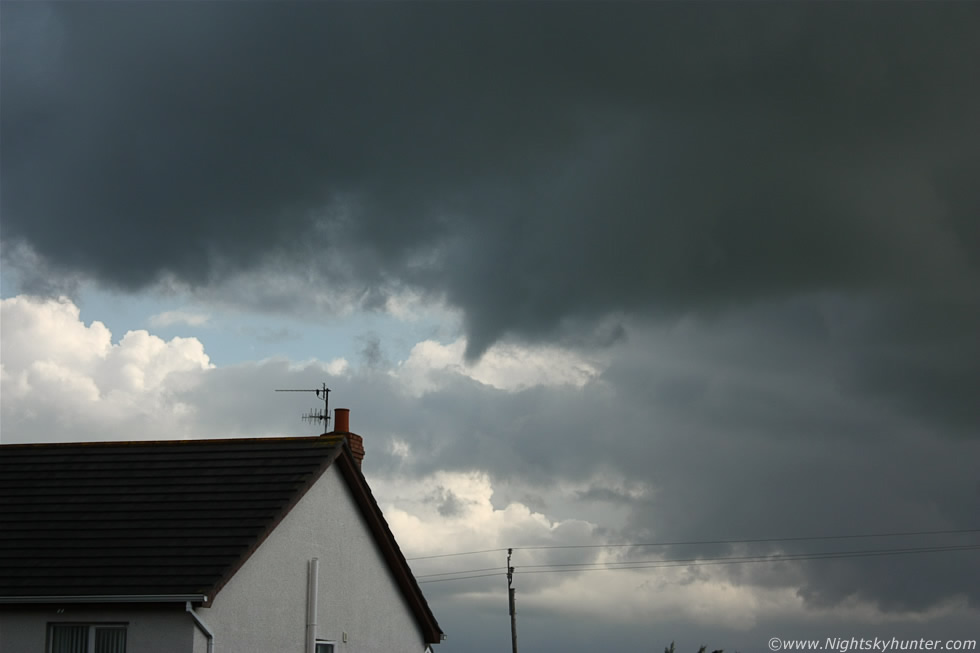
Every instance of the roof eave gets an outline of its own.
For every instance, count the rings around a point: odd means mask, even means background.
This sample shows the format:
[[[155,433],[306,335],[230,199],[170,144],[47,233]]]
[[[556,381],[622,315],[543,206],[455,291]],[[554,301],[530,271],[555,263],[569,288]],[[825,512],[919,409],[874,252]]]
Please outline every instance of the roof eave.
[[[57,595],[35,596],[0,596],[0,604],[51,604],[58,603],[62,604],[101,603],[184,603],[188,602],[203,603],[207,601],[207,594],[152,594],[116,595]]]
[[[445,634],[439,625],[395,539],[371,490],[345,442],[344,454],[338,458],[337,463],[365,518],[397,583],[410,606],[427,644],[438,644],[445,638]]]

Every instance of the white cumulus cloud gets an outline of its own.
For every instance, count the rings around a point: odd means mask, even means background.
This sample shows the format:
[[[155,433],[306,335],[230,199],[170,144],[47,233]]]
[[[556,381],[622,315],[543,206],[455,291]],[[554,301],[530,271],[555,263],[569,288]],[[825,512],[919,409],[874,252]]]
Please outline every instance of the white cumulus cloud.
[[[102,322],[83,323],[78,307],[68,299],[44,300],[21,295],[1,301],[3,347],[0,353],[0,386],[4,399],[0,407],[4,442],[30,441],[40,432],[48,433],[46,440],[79,440],[137,439],[180,436],[183,422],[194,409],[178,400],[177,393],[195,384],[196,376],[212,367],[202,343],[194,338],[176,338],[166,341],[143,330],[129,331],[115,344],[108,328]]]
[[[498,344],[493,346],[475,363],[466,362],[464,356],[467,343],[463,337],[448,345],[432,340],[418,342],[412,349],[408,358],[400,363],[395,373],[399,378],[410,382],[405,386],[420,394],[437,389],[450,382],[454,374],[462,375],[498,389],[512,391],[539,385],[567,385],[580,387],[599,374],[601,365],[598,361],[586,359],[570,350],[549,346],[523,346],[512,344]]]

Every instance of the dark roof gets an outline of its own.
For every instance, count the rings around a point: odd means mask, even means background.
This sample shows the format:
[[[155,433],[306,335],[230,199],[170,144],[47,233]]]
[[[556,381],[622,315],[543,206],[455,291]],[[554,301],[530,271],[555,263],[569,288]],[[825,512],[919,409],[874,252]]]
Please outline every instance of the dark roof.
[[[317,437],[66,444],[1,445],[0,450],[0,599],[3,603],[85,600],[101,597],[123,600],[212,598],[331,464],[338,466],[399,587],[412,609],[428,642],[438,642],[442,634],[341,433]]]

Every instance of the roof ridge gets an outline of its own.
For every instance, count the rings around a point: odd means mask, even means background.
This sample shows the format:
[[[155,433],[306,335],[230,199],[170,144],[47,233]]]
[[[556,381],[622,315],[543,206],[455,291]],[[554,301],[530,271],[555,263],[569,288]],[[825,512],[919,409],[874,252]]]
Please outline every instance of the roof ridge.
[[[217,444],[224,444],[254,442],[294,442],[315,441],[320,439],[329,440],[342,438],[343,434],[328,433],[315,436],[273,436],[226,438],[206,438],[147,440],[104,441],[62,442],[0,443],[0,449],[30,449],[53,448],[118,446],[143,446]]]

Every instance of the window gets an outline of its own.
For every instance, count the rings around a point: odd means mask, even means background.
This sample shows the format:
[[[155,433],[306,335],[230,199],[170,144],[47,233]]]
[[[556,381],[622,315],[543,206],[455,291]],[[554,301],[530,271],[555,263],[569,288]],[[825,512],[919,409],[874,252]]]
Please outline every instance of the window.
[[[48,645],[47,653],[126,653],[126,626],[119,624],[49,624]]]
[[[317,641],[315,647],[315,653],[334,653],[335,649],[333,642],[329,642]]]

